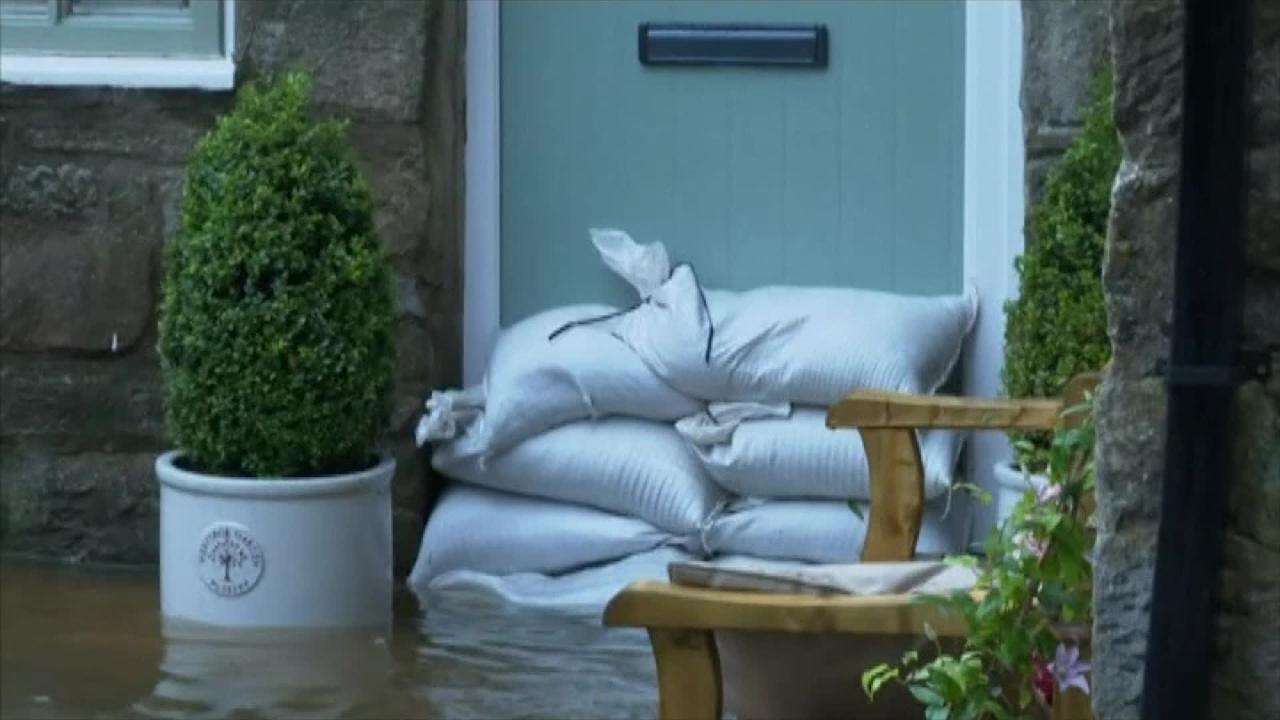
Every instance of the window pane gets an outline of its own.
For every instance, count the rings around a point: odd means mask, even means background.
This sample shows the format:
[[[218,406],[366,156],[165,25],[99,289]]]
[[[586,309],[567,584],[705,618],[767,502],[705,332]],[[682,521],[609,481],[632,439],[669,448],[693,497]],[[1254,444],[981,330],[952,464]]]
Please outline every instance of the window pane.
[[[117,18],[144,17],[161,17],[184,13],[189,7],[189,0],[70,0],[70,15],[75,16],[93,16]]]
[[[7,12],[0,16],[0,48],[6,53],[28,53],[54,55],[113,56],[220,57],[223,53],[223,6],[219,0],[36,0],[45,11],[39,16],[19,16],[8,14],[9,5],[30,12],[34,5],[26,0],[0,0]]]
[[[6,19],[41,20],[49,18],[50,14],[50,0],[0,0],[0,16]]]

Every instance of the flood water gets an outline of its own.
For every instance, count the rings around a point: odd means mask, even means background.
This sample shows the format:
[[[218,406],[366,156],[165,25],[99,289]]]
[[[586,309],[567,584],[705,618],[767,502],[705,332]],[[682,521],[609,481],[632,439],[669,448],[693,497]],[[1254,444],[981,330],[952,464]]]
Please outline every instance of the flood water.
[[[513,606],[488,595],[455,591],[432,596],[423,608],[407,589],[398,590],[392,627],[380,632],[260,631],[217,631],[161,621],[157,577],[153,574],[106,572],[4,561],[0,571],[0,718],[17,720],[55,718],[450,718],[651,718],[657,713],[654,668],[643,632],[601,628],[597,611],[566,612]]]

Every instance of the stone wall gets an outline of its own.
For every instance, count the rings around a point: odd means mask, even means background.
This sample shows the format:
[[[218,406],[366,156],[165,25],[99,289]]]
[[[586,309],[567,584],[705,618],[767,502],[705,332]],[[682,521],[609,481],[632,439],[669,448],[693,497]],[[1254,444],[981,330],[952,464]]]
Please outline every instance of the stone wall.
[[[150,465],[157,451],[165,448],[154,327],[161,246],[174,235],[185,160],[217,114],[231,107],[231,93],[89,89],[46,89],[2,86],[0,92],[0,549],[76,561],[151,562],[157,555],[157,492]],[[395,485],[397,566],[403,571],[416,552],[426,500],[426,467],[410,441],[412,421],[427,387],[460,381],[463,5],[445,0],[428,3],[361,0],[263,0],[237,3],[237,82],[285,68],[301,67],[313,72],[317,111],[352,118],[350,140],[375,192],[378,226],[394,263],[399,310],[399,377],[393,423],[395,452],[400,468]]]
[[[1111,31],[1115,73],[1115,119],[1125,152],[1114,189],[1104,279],[1114,356],[1098,400],[1098,539],[1095,583],[1094,708],[1099,720],[1138,718],[1163,470],[1165,390],[1158,364],[1168,357],[1177,215],[1182,87],[1182,13],[1177,0],[1137,3],[1118,0],[1112,6]],[[1240,387],[1235,398],[1236,475],[1231,496],[1223,562],[1217,589],[1217,654],[1213,704],[1216,717],[1264,720],[1280,717],[1276,668],[1280,666],[1280,375],[1266,385],[1252,381]],[[1249,203],[1244,341],[1256,345],[1280,344],[1280,184],[1280,4],[1254,0],[1256,16],[1250,66]]]
[[[1080,128],[1083,120],[1081,112],[1086,105],[1092,76],[1108,59],[1107,0],[1022,0],[1023,35],[1023,61],[1020,104],[1022,109],[1025,152],[1025,187],[1027,208],[1038,196],[1048,170],[1065,150]]]

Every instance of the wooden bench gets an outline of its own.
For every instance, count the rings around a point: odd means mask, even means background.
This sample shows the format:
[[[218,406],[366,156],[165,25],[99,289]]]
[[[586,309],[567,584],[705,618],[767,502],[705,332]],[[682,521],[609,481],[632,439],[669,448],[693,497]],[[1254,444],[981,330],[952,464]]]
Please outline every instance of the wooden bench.
[[[927,622],[941,637],[964,637],[964,619],[944,613],[937,607],[913,602],[909,595],[825,596],[730,591],[675,585],[667,582],[641,581],[624,588],[609,602],[604,614],[605,625],[647,628],[657,667],[661,719],[668,720],[720,718],[724,699],[715,631],[779,631],[791,633],[838,633],[858,635],[920,635]],[[827,425],[834,429],[853,428],[861,433],[870,473],[870,506],[861,560],[866,562],[911,560],[914,556],[924,511],[924,472],[915,430],[926,428],[990,430],[1053,430],[1062,420],[1062,411],[1080,401],[1099,380],[1097,373],[1074,377],[1060,399],[1001,399],[914,395],[874,391],[855,391],[828,409]],[[1054,720],[1085,720],[1090,717],[1087,696],[1068,692],[1054,706]],[[861,693],[857,677],[850,677],[849,693]]]

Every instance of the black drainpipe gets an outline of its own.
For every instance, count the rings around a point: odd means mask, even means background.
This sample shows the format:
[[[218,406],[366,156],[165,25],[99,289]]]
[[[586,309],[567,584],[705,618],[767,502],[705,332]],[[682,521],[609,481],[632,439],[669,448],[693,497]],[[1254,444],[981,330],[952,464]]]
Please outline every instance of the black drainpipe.
[[[1184,78],[1181,179],[1176,258],[1171,361],[1167,368],[1168,416],[1164,482],[1142,700],[1143,720],[1202,719],[1208,717],[1214,653],[1214,597],[1219,573],[1226,503],[1233,474],[1231,459],[1231,410],[1235,386],[1242,381],[1247,357],[1239,351],[1244,264],[1243,247],[1247,200],[1244,178],[1246,139],[1246,72],[1252,10],[1250,0],[1185,0]]]

